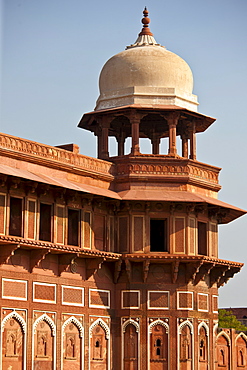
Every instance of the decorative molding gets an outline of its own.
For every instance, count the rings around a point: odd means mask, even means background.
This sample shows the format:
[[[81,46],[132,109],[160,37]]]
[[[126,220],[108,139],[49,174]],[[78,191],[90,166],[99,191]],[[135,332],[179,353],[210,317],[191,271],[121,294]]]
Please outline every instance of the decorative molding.
[[[169,332],[169,325],[167,323],[160,319],[158,319],[154,321],[149,325],[149,331],[150,335],[152,332],[152,328],[157,325],[162,325],[164,328],[165,326],[166,332],[167,335]]]
[[[27,325],[24,319],[20,316],[18,312],[14,311],[12,311],[2,320],[2,324],[1,325],[2,331],[4,331],[4,327],[7,321],[12,318],[15,318],[19,323],[20,324],[24,334],[26,334],[26,329]]]
[[[94,323],[90,326],[89,331],[89,335],[91,339],[92,337],[92,332],[95,326],[100,325],[104,330],[106,334],[106,339],[109,340],[110,338],[110,330],[108,326],[105,322],[105,321],[100,318],[97,319],[97,320],[93,322]]]
[[[52,336],[56,337],[56,328],[55,324],[51,318],[45,313],[44,314],[40,316],[40,317],[36,319],[33,325],[33,330],[35,335],[36,333],[36,328],[38,324],[42,321],[48,322],[47,323],[51,328]]]
[[[82,338],[84,333],[84,329],[82,324],[73,316],[69,318],[63,323],[62,328],[62,333],[63,333],[66,327],[69,323],[74,323],[77,328],[78,328],[80,336],[80,338]]]
[[[207,337],[209,337],[209,328],[205,321],[202,321],[198,326],[198,335],[200,334],[200,330],[203,326],[205,328]]]
[[[134,325],[136,329],[137,334],[139,331],[139,323],[133,319],[131,318],[127,320],[122,324],[122,332],[125,333],[126,329],[126,327],[130,324]]]
[[[192,336],[194,331],[193,324],[187,319],[181,323],[178,328],[178,334],[181,334],[181,332],[184,326],[186,326],[186,325],[190,327],[191,332]]]

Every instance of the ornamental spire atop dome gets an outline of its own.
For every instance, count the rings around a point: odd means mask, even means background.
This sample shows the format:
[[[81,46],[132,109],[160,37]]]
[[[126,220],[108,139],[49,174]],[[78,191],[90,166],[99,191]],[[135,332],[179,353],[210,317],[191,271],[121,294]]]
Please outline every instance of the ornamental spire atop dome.
[[[143,16],[144,16],[141,21],[143,25],[143,27],[141,31],[138,36],[138,37],[135,43],[131,45],[126,47],[126,49],[127,49],[140,46],[161,46],[159,43],[158,45],[153,35],[149,28],[150,19],[148,16],[149,13],[146,7],[145,7],[143,12]]]
[[[148,18],[148,11],[146,7],[145,8],[143,12],[144,18],[142,18],[143,27],[142,30],[139,34],[139,36],[144,35],[148,35],[153,36],[153,35],[150,30],[148,26],[149,26],[150,20],[150,18]]]

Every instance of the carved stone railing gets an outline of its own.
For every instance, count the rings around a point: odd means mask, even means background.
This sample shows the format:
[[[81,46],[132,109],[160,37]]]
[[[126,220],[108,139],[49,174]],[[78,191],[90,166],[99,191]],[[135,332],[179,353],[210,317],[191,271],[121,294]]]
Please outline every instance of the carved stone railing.
[[[84,169],[93,172],[101,173],[102,174],[107,175],[111,174],[112,170],[111,171],[112,164],[105,161],[75,153],[66,150],[51,146],[42,144],[5,134],[0,134],[0,149],[7,149],[16,152],[26,154],[33,156],[37,158],[41,158],[50,160],[70,165]]]
[[[142,155],[144,156],[132,157],[134,158],[129,157],[128,162],[122,159],[116,157],[112,160],[116,165],[115,171],[115,175],[119,177],[123,176],[130,176],[136,175],[141,177],[146,176],[151,176],[178,177],[185,176],[196,179],[205,181],[214,184],[218,185],[218,180],[220,168],[197,162],[188,159],[180,158],[172,158],[168,156],[162,155],[156,155],[158,156],[150,155]]]

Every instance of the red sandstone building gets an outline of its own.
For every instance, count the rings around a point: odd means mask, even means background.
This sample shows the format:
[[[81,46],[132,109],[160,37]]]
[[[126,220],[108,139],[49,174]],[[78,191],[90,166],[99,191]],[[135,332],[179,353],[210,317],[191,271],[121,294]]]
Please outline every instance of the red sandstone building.
[[[196,134],[207,129],[215,120],[197,112],[197,97],[192,94],[193,80],[191,70],[184,60],[157,44],[148,27],[148,14],[145,9],[142,30],[135,43],[109,60],[102,69],[100,80],[100,94],[95,110],[83,116],[78,126],[94,133],[98,140],[98,160],[79,154],[79,148],[75,144],[53,147],[3,134],[0,137],[0,192],[1,364],[1,369],[64,370],[173,370],[246,369],[246,350],[247,338],[243,333],[234,334],[229,331],[217,332],[218,288],[242,268],[241,263],[218,259],[218,224],[228,223],[246,213],[242,210],[217,200],[219,168],[196,161]],[[141,154],[139,144],[140,138],[148,138],[152,145],[152,154]],[[108,149],[108,137],[115,137],[118,144],[118,156],[110,157]],[[127,137],[132,139],[131,153],[126,154],[124,144]],[[159,152],[161,140],[168,142],[167,154]],[[181,138],[181,154],[177,149],[177,138]]]

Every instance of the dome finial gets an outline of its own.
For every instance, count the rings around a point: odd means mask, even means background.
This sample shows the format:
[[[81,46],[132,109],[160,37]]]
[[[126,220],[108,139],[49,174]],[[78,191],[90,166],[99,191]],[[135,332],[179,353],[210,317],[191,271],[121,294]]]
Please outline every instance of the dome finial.
[[[149,15],[147,8],[148,7],[145,7],[143,12],[144,18],[142,18],[142,22],[143,26],[142,30],[139,34],[139,36],[146,35],[148,35],[153,36],[153,35],[150,30],[149,28],[150,18],[148,18],[148,13]]]

